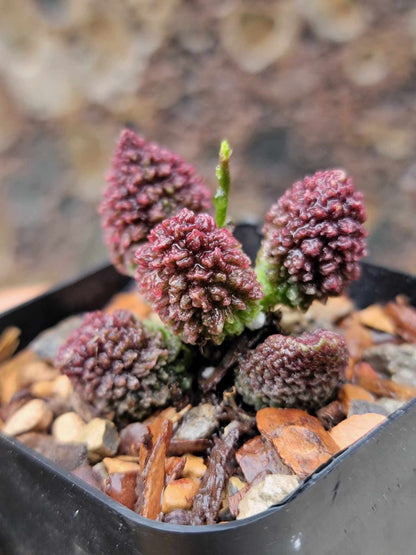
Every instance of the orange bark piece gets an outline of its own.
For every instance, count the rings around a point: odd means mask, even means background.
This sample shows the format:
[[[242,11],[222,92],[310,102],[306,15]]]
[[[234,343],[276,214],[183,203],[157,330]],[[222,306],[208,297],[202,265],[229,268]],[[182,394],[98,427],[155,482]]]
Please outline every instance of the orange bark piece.
[[[186,457],[178,457],[172,456],[174,457],[167,457],[165,460],[165,483],[172,481],[170,480],[175,480],[181,477],[186,463]]]
[[[338,398],[343,404],[347,413],[348,411],[352,400],[362,400],[370,402],[374,402],[375,398],[371,393],[362,387],[358,385],[349,383],[345,383],[340,389],[338,393]]]
[[[128,508],[133,510],[137,498],[136,489],[137,471],[129,471],[127,472],[118,472],[110,474],[106,480],[104,488],[105,493]]]
[[[251,486],[248,483],[246,486],[232,495],[228,497],[228,505],[230,513],[235,517],[238,515],[238,507],[240,502]]]
[[[355,369],[355,379],[361,387],[378,396],[384,397],[388,397],[406,401],[413,399],[416,395],[416,387],[411,386],[394,382],[394,381],[382,378],[367,362],[360,362]]]
[[[258,430],[272,442],[283,462],[299,476],[304,477],[314,471],[317,467],[339,451],[339,447],[326,430],[318,419],[299,409],[264,408],[257,412],[256,418]]]
[[[350,356],[356,361],[360,359],[364,350],[365,349],[373,345],[373,342],[371,334],[369,330],[361,324],[357,316],[353,315],[345,320],[342,325],[342,334],[345,338]]]
[[[392,334],[396,334],[396,327],[393,320],[391,319],[382,306],[378,304],[374,304],[369,306],[358,313],[359,320],[362,325],[387,333]]]
[[[172,422],[168,420],[164,420],[160,425],[160,432],[155,443],[146,465],[144,472],[144,489],[143,496],[144,500],[141,509],[140,514],[144,517],[155,520],[157,519],[161,511],[162,495],[164,487],[165,475],[165,462],[166,454],[172,434]]]
[[[132,312],[141,319],[146,319],[149,315],[151,311],[150,306],[143,301],[139,294],[134,291],[130,292],[123,292],[115,295],[105,309],[104,308],[105,312],[112,313],[117,310],[128,310]]]
[[[19,343],[19,339],[21,332],[19,328],[15,327],[6,327],[0,335],[0,363],[10,358],[14,353]]]
[[[158,420],[159,421],[164,420],[162,419],[174,420],[176,419],[177,413],[176,409],[172,406],[171,406],[161,410],[157,411],[143,421],[142,423],[149,426],[150,425],[154,423]]]
[[[272,474],[291,474],[290,469],[285,465],[276,452],[275,448],[266,440],[261,436],[257,436],[245,442],[236,453],[236,458],[247,481],[251,482],[261,473],[265,471]]]
[[[329,432],[331,436],[340,447],[340,449],[344,449],[354,443],[380,424],[386,420],[386,417],[382,415],[373,413],[369,413],[361,415],[353,415],[341,422]]]
[[[284,462],[290,467],[297,476],[304,478],[316,470],[322,464],[326,462],[336,453],[339,451],[339,447],[331,437],[323,439],[321,435],[310,429],[300,426],[292,425],[284,428],[279,436],[273,439],[273,444]],[[325,435],[329,434],[324,429]]]
[[[36,354],[29,350],[23,350],[9,360],[3,362],[0,366],[0,403],[6,403],[10,401],[13,396],[22,386],[26,385],[24,378],[25,368],[33,363],[37,363],[39,359]]]
[[[169,482],[164,491],[163,498],[162,510],[165,514],[177,509],[187,510],[191,508],[194,496],[198,493],[200,482],[196,478],[183,478]]]
[[[410,305],[404,297],[398,296],[395,302],[388,302],[385,308],[386,314],[395,322],[397,329],[397,333],[404,339],[409,342],[416,342],[416,309]]]
[[[139,463],[138,461],[140,474],[143,474],[148,459],[150,455],[151,449],[152,448],[148,446],[144,443],[143,442],[140,446],[139,451],[139,457],[138,455]]]
[[[256,415],[256,420],[257,426],[261,434],[265,436],[268,440],[272,441],[274,437],[279,436],[282,429],[287,426],[294,425],[308,428],[319,433],[322,431],[327,433],[318,419],[312,416],[305,411],[299,409],[283,408],[276,408],[268,407],[258,411]]]

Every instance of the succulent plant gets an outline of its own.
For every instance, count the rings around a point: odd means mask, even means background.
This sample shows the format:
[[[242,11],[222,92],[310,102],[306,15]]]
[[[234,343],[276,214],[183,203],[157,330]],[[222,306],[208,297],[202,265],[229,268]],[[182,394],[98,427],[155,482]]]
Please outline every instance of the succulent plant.
[[[203,345],[209,340],[218,345],[228,336],[239,335],[243,330],[245,325],[255,319],[261,309],[259,301],[263,295],[248,257],[243,252],[240,244],[228,229],[218,227],[212,217],[207,214],[197,214],[184,208],[178,215],[164,221],[152,230],[148,238],[149,242],[138,248],[136,256],[137,269],[135,275],[139,290],[157,312],[164,324],[168,326],[187,343]]]
[[[189,349],[167,331],[148,326],[138,321],[131,312],[119,309],[112,314],[97,311],[86,314],[79,328],[72,332],[65,344],[60,348],[55,365],[70,378],[76,392],[99,414],[106,414],[114,410],[117,415],[127,414],[137,419],[141,419],[155,409],[166,405],[171,399],[173,394],[190,388],[192,379],[187,371],[191,358]]]
[[[139,244],[144,241],[152,228],[163,220],[177,214],[184,206],[196,212],[207,211],[211,208],[211,193],[201,178],[196,173],[193,167],[183,161],[181,157],[154,143],[147,142],[128,128],[121,133],[110,171],[107,177],[109,183],[104,193],[104,197],[100,207],[105,242],[109,250],[112,261],[122,273],[132,274],[134,270],[132,265],[135,251]]]
[[[279,303],[306,310],[314,299],[325,301],[329,296],[338,295],[354,280],[360,276],[359,260],[366,254],[365,231],[363,224],[366,219],[362,193],[355,191],[352,180],[343,170],[335,169],[318,172],[295,183],[272,207],[266,216],[266,221],[263,229],[264,237],[256,265],[257,275],[265,291],[264,305],[267,309]]]
[[[316,410],[332,399],[344,379],[345,370],[348,362],[348,353],[345,341],[339,334],[324,330],[318,330],[312,333],[306,333],[298,337],[275,335],[270,336],[243,359],[236,372],[236,388],[245,402],[259,409],[268,406]]]

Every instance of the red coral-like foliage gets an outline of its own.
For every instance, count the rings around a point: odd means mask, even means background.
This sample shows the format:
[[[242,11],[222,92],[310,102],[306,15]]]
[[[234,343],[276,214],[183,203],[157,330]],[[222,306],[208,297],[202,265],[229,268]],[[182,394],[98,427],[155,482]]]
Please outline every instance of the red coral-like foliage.
[[[132,264],[136,248],[145,239],[152,228],[166,218],[173,216],[184,207],[191,209],[196,212],[207,211],[211,206],[211,193],[191,165],[185,163],[181,157],[154,143],[149,143],[128,128],[121,133],[110,171],[107,177],[109,184],[104,193],[104,198],[100,207],[105,242],[110,252],[113,263],[123,272],[128,274],[132,273]]]
[[[324,300],[329,296],[340,294],[351,282],[360,276],[360,268],[358,262],[366,253],[365,238],[367,234],[363,226],[366,218],[362,193],[354,190],[353,180],[342,170],[336,169],[318,172],[295,183],[278,201],[267,214],[263,231],[265,236],[262,252],[268,266],[267,273],[273,285],[292,287],[292,304],[306,308],[314,298]]]
[[[184,342],[192,344],[203,344],[209,340],[217,344],[222,342],[226,335],[236,335],[242,332],[245,324],[253,318],[260,309],[258,300],[262,298],[262,293],[248,258],[243,252],[240,244],[228,229],[218,228],[213,218],[207,214],[196,214],[184,208],[178,215],[161,223],[148,235],[149,242],[140,247],[136,254],[137,269],[135,276],[140,292],[150,301],[164,323],[170,326],[176,334],[181,336]]]
[[[113,410],[120,414],[126,412],[138,417],[144,416],[149,410],[166,404],[170,397],[168,385],[160,383],[157,372],[167,362],[168,354],[160,332],[147,330],[129,311],[119,310],[111,314],[96,311],[87,314],[79,328],[74,330],[59,352],[55,364],[61,371],[69,377],[75,389],[85,401],[95,408],[98,414],[105,414]]]
[[[345,378],[345,371],[348,361],[348,353],[345,341],[340,335],[330,331],[318,330],[312,333],[306,333],[298,337],[285,336],[276,334],[269,337],[246,357],[237,371],[236,380],[236,388],[247,403],[255,406],[257,410],[265,406],[292,407],[311,410],[316,410],[332,399]]]

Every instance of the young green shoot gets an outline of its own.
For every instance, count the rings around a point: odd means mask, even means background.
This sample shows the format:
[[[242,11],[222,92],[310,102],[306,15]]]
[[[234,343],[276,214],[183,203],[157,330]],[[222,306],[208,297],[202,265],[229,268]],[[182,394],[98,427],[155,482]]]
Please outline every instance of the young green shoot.
[[[215,219],[219,228],[224,227],[226,223],[228,200],[230,185],[230,179],[229,162],[232,152],[232,151],[228,142],[225,138],[221,143],[219,154],[219,163],[216,169],[216,175],[218,182],[218,186],[213,201],[215,209]]]

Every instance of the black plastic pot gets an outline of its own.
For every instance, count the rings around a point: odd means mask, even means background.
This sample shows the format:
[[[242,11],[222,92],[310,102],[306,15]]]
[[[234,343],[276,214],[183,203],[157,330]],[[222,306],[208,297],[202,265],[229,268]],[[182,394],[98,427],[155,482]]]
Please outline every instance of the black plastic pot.
[[[0,554],[79,555],[83,554],[174,555],[281,555],[301,553],[305,555],[413,555],[416,551],[416,399],[390,417],[383,425],[316,472],[284,503],[252,518],[215,526],[185,527],[158,523],[142,518],[14,440],[0,435]],[[22,347],[41,331],[73,313],[99,308],[129,281],[110,267],[106,267],[75,282],[52,291],[0,317],[0,330],[9,325],[16,325],[23,330]],[[416,304],[416,278],[368,264],[363,264],[362,278],[351,288],[351,294],[360,308],[377,301],[385,301],[402,292]],[[241,226],[237,232],[246,244],[245,234],[251,237],[251,252],[256,252],[257,240],[248,227]]]

